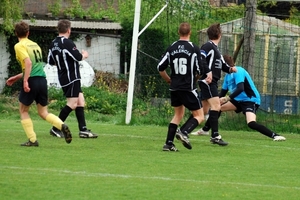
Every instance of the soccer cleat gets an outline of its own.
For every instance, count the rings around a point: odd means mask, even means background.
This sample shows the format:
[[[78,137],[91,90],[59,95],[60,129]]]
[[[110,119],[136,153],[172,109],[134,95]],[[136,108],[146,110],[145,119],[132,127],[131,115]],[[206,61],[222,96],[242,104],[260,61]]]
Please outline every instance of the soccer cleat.
[[[79,137],[82,138],[97,138],[98,136],[98,135],[91,132],[91,130],[83,130],[85,131],[80,131],[79,133]]]
[[[188,136],[184,134],[179,130],[180,131],[176,132],[176,139],[181,141],[185,148],[186,147],[188,149],[192,149],[192,147],[188,139]]]
[[[276,136],[274,136],[273,141],[284,141],[287,139],[285,137],[278,135]]]
[[[202,128],[198,130],[199,131],[193,132],[190,134],[192,135],[200,136],[203,135],[209,135],[209,131],[204,131]]]
[[[69,143],[67,144],[71,143],[72,139],[72,136],[70,131],[67,125],[66,124],[62,124],[61,132],[63,133],[66,143]]]
[[[218,136],[213,138],[210,138],[210,142],[213,144],[217,144],[221,146],[225,146],[229,144],[221,139],[221,135]]]
[[[163,151],[175,151],[175,152],[179,151],[175,146],[174,144],[168,145],[169,144],[165,144],[163,147]]]
[[[50,135],[55,136],[53,137],[64,138],[64,136],[62,132],[60,130],[52,128],[51,130],[50,128]]]
[[[176,133],[177,133],[182,130],[178,129],[177,128]],[[189,135],[186,136],[189,138]]]
[[[31,142],[29,139],[27,142],[21,144],[21,146],[33,147],[31,146],[38,147],[39,145],[39,144],[37,140],[35,142]]]

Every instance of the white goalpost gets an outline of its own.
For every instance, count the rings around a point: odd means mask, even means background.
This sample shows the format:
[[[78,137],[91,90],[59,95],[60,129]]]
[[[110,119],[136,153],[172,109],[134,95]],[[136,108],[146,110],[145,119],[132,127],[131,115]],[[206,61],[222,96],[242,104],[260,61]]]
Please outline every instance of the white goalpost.
[[[156,18],[160,15],[163,10],[167,7],[168,3],[166,2],[165,6],[156,14],[140,32],[139,31],[140,14],[141,8],[141,0],[136,0],[135,5],[135,10],[134,21],[133,32],[132,43],[131,58],[129,76],[128,90],[127,97],[127,101],[126,114],[125,123],[128,124],[130,123],[132,114],[133,96],[134,92],[134,88],[135,72],[136,68],[137,52],[138,38]]]

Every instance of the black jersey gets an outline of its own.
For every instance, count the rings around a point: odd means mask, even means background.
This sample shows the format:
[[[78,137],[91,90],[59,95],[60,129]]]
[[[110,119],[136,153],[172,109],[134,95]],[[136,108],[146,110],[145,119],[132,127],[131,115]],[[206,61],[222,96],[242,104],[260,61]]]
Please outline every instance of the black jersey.
[[[76,47],[76,46],[73,42],[73,41],[67,38],[58,36],[52,42],[49,48],[49,52],[47,62],[51,65],[56,65],[58,70],[58,78],[61,86],[63,87],[68,85],[73,82],[81,79],[80,74],[79,67],[79,63],[82,59],[82,55]]]
[[[205,57],[206,59],[206,63],[207,63],[209,68],[212,72],[213,79],[212,81],[216,83],[221,77],[221,70],[227,73],[230,73],[230,66],[224,61],[223,57],[219,51],[218,47],[212,41],[208,41],[208,42],[201,46],[201,55]],[[201,78],[204,79],[205,77]]]
[[[176,90],[191,91],[196,88],[195,81],[195,75],[208,72],[208,68],[201,63],[201,56],[199,47],[191,42],[184,40],[178,40],[168,47],[165,53],[159,63],[157,67],[158,71],[164,71],[169,65],[171,69],[170,79],[171,78],[170,90]]]

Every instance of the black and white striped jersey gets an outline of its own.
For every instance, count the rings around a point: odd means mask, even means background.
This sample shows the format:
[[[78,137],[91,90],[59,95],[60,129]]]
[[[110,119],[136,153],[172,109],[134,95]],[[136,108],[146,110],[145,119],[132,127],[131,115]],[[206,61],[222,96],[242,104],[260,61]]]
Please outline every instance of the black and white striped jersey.
[[[82,59],[82,55],[72,40],[69,39],[62,36],[57,36],[52,42],[49,48],[49,51],[47,61],[50,65],[56,65],[58,70],[58,78],[61,86],[63,87],[68,85],[76,81],[81,79],[79,68],[80,67],[79,63]]]
[[[212,71],[213,79],[212,81],[216,83],[221,77],[221,71],[223,71],[227,73],[229,73],[230,67],[225,61],[218,48],[216,44],[215,45],[212,41],[208,41],[208,42],[202,45],[200,51],[201,51],[201,55],[205,57],[206,61],[207,64],[210,70]],[[201,78],[204,79],[205,77]]]
[[[158,71],[163,71],[170,67],[171,71],[170,77],[171,79],[170,90],[178,90],[191,91],[196,88],[196,84],[195,75],[203,73],[207,73],[207,72],[208,68],[201,63],[201,59],[200,50],[198,46],[189,41],[183,40],[178,40],[168,47],[166,51],[157,66]],[[205,71],[204,68],[205,67],[207,68]]]

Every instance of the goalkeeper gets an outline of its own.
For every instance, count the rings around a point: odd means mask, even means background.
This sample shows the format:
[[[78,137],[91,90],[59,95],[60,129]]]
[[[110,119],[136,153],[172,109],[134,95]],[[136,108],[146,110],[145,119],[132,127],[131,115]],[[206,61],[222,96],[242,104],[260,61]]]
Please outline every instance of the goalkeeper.
[[[219,93],[221,107],[221,111],[219,113],[219,117],[221,112],[230,111],[234,111],[237,113],[243,112],[246,117],[248,127],[259,132],[264,135],[271,138],[275,141],[285,141],[286,138],[277,134],[266,127],[256,122],[256,112],[260,105],[260,95],[249,74],[243,67],[236,66],[238,72],[230,74],[226,74],[224,80],[220,94]],[[191,133],[191,135],[208,135],[208,132],[210,129],[209,117],[205,124],[205,126],[196,132]],[[234,61],[232,57],[227,55],[223,55],[224,59],[226,63],[232,67],[235,66]],[[229,90],[230,94],[229,96],[225,96]]]

